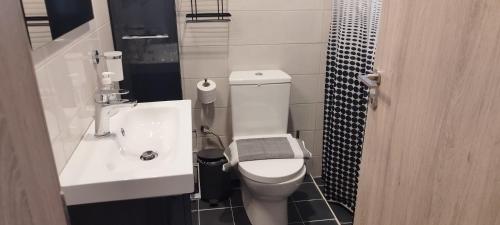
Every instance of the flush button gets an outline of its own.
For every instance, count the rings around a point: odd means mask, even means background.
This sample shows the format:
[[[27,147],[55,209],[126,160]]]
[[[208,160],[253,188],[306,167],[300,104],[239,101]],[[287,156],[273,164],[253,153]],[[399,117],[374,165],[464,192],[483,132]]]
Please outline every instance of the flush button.
[[[258,76],[262,76],[264,74],[261,72],[256,72],[255,75]]]

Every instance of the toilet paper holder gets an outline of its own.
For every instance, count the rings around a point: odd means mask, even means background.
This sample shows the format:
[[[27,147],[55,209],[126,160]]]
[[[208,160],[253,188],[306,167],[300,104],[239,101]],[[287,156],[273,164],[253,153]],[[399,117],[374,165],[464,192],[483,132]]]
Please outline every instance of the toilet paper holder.
[[[210,104],[216,101],[216,83],[212,80],[205,78],[204,80],[200,81],[196,84],[198,101],[202,104]]]
[[[205,78],[204,81],[203,86],[206,87],[210,86],[210,83],[209,83],[207,78]]]

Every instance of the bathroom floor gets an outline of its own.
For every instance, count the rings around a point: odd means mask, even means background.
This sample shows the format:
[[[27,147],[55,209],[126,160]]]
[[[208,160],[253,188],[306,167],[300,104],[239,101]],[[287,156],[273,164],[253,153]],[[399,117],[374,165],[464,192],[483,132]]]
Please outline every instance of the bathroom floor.
[[[348,210],[339,204],[330,202],[328,202],[332,210],[339,222],[343,225],[352,225],[354,216],[353,213]],[[317,177],[313,179],[317,185],[322,193],[324,193],[324,183],[320,177]]]
[[[294,194],[288,199],[289,224],[306,225],[337,225],[341,224],[334,215],[332,209],[337,209],[342,217],[343,224],[351,224],[352,218],[349,223],[347,213],[342,211],[336,206],[331,203],[332,210],[323,197],[319,189],[320,187],[316,183],[321,181],[316,177],[316,181],[309,175],[307,175],[304,182]],[[193,225],[251,225],[242,205],[240,185],[235,183],[231,196],[227,201],[219,203],[218,205],[212,206],[203,201],[192,201],[192,213]]]

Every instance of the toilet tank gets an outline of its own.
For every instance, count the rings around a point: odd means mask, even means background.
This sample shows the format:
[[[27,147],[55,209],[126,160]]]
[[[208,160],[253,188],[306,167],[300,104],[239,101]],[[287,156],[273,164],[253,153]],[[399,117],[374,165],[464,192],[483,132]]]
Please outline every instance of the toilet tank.
[[[290,96],[291,78],[287,73],[279,70],[261,70],[257,71],[235,71],[231,73],[229,80],[230,83],[233,137],[261,135],[283,134],[287,132],[289,100]]]

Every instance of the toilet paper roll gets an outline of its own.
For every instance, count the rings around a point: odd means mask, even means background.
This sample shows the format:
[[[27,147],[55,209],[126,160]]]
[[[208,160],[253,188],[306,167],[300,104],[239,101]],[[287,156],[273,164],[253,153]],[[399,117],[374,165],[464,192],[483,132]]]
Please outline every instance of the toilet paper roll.
[[[123,74],[122,56],[122,52],[120,51],[112,51],[108,52],[105,52],[104,55],[107,66],[108,71],[112,72],[115,74],[114,75],[110,77],[113,81],[121,81],[124,79]]]
[[[215,102],[216,98],[216,84],[214,81],[210,80],[203,80],[197,83],[197,90],[198,100],[203,104],[209,104]]]

